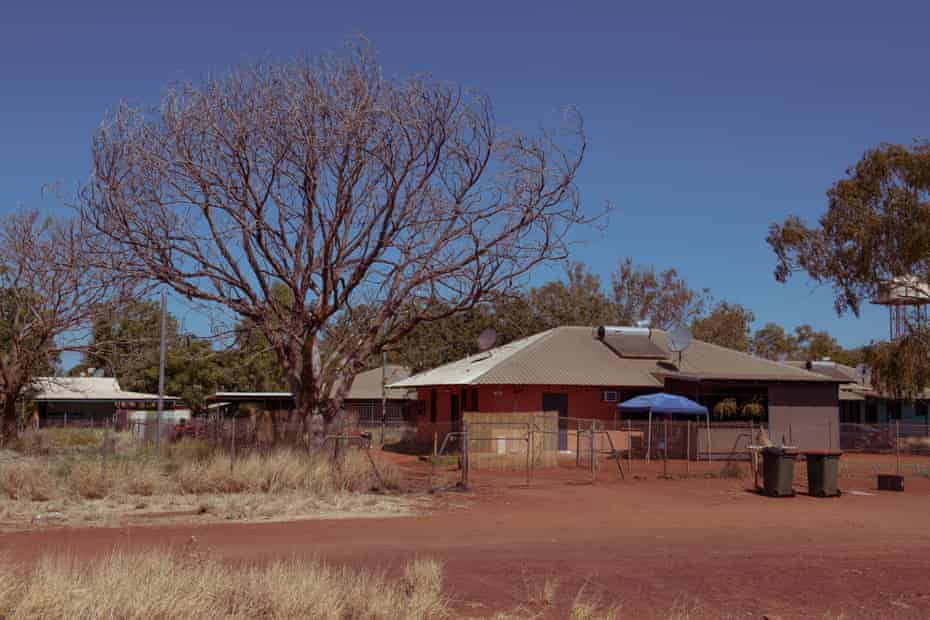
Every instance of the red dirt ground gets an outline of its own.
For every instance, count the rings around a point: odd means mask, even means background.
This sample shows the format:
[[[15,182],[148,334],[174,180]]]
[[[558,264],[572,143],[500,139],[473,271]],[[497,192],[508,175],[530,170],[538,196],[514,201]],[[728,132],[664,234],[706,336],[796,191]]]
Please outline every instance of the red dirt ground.
[[[527,602],[527,581],[539,583],[548,575],[560,580],[560,603],[544,617],[562,617],[578,589],[621,604],[625,618],[665,618],[674,605],[695,608],[693,617],[770,618],[930,618],[930,589],[925,578],[930,570],[930,534],[926,522],[930,507],[930,480],[909,476],[904,494],[872,491],[873,478],[846,479],[844,497],[825,499],[806,497],[770,499],[747,492],[747,481],[696,478],[667,480],[644,476],[621,482],[603,474],[597,485],[586,484],[583,473],[565,469],[554,475],[538,474],[531,489],[518,486],[519,476],[476,473],[474,492],[439,494],[430,514],[407,518],[250,524],[180,525],[110,529],[47,529],[0,534],[0,558],[27,564],[43,553],[65,551],[85,558],[117,548],[181,545],[196,535],[198,547],[227,560],[265,560],[303,554],[352,565],[396,569],[403,560],[417,556],[443,559],[458,614],[477,616],[514,608]],[[868,491],[869,495],[850,494],[853,489]]]

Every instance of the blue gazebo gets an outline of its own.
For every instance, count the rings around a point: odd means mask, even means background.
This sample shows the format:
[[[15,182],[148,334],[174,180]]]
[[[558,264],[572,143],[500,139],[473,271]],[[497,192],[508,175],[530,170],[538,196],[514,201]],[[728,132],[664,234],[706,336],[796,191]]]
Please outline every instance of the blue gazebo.
[[[653,413],[665,414],[672,416],[705,415],[707,423],[708,460],[710,460],[711,451],[710,418],[708,409],[704,406],[683,396],[660,392],[635,397],[617,405],[617,409],[622,412],[637,412],[648,411],[648,419],[647,462],[651,456],[652,422]]]

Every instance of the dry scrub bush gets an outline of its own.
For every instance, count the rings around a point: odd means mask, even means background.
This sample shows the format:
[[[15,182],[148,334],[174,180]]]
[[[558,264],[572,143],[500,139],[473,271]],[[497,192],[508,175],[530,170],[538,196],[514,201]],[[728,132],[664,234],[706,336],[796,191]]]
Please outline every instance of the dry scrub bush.
[[[151,496],[168,491],[168,483],[163,474],[156,469],[153,465],[145,461],[126,463],[118,475],[118,483],[122,491],[130,495],[143,496]]]
[[[16,500],[46,501],[56,496],[58,492],[56,481],[47,467],[33,461],[32,463],[16,463],[0,468],[0,489],[8,498]]]
[[[113,476],[103,467],[99,461],[85,460],[76,463],[68,475],[66,483],[67,489],[77,496],[86,499],[102,499],[108,496],[113,489]]]
[[[331,619],[366,618],[428,620],[449,617],[448,600],[442,593],[442,568],[437,562],[417,560],[407,566],[399,582],[389,579],[382,573],[331,567],[315,561],[293,560],[258,566],[231,566],[200,557],[160,551],[138,554],[117,553],[85,565],[64,557],[45,558],[28,576],[17,575],[9,569],[0,569],[0,616],[12,620],[37,618],[48,619],[118,618],[133,619],[166,618],[202,619],[217,618],[308,618]]]

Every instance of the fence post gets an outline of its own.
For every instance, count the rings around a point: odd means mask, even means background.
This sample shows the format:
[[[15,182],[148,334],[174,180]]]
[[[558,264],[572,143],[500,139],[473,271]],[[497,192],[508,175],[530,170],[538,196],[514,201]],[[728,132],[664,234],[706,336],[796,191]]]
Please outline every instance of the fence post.
[[[628,448],[628,467],[632,476],[632,426],[631,421],[629,418],[628,421],[627,427],[628,433],[627,438]]]
[[[900,422],[896,418],[895,423],[895,441],[896,463],[896,474],[899,475],[901,474],[900,460]]]
[[[467,422],[463,422],[461,439],[462,465],[462,478],[463,486],[467,488],[469,482],[468,477],[469,462],[468,455],[468,426]]]
[[[230,472],[232,473],[234,469],[234,464],[236,456],[236,419],[235,414],[232,419],[232,430],[231,443],[230,466]]]
[[[597,462],[595,448],[595,437],[594,422],[592,419],[590,427],[590,451],[592,482],[595,482],[597,477]]]
[[[690,467],[691,447],[690,443],[691,431],[691,421],[687,419],[686,424],[686,477],[690,477]]]
[[[529,488],[530,485],[530,468],[531,464],[530,457],[531,430],[530,429],[531,423],[527,423],[527,428],[526,439],[527,443],[526,450],[526,483]]]
[[[105,474],[106,468],[106,455],[109,448],[109,432],[110,428],[108,424],[105,428],[103,444],[103,448],[101,462],[101,468],[102,474]]]
[[[576,467],[580,467],[582,463],[580,451],[581,450],[580,429],[581,424],[576,424]]]
[[[535,465],[535,447],[534,449],[535,437],[536,423],[534,419],[529,426],[529,443],[528,447],[529,459],[529,474],[531,479],[533,469]]]
[[[667,453],[669,449],[668,436],[669,424],[669,420],[667,415],[666,417],[664,427],[664,438],[663,461],[663,477],[668,478],[667,466],[668,464]]]

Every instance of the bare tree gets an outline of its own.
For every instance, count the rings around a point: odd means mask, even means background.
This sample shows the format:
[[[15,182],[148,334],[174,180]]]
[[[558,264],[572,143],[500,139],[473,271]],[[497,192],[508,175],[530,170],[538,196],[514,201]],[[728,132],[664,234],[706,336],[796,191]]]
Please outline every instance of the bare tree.
[[[93,144],[94,175],[81,200],[83,215],[92,226],[123,249],[122,271],[164,283],[181,295],[227,307],[262,331],[274,350],[314,444],[320,442],[339,409],[352,378],[371,355],[396,342],[421,322],[441,319],[479,304],[542,262],[566,257],[566,234],[573,225],[592,221],[583,214],[574,181],[586,146],[580,117],[570,111],[560,132],[532,137],[496,128],[488,100],[453,86],[418,78],[386,80],[372,54],[365,48],[346,54],[283,64],[262,64],[245,68],[226,78],[169,89],[157,112],[122,107],[104,123]],[[327,326],[359,307],[366,318],[326,348],[331,353],[317,369],[314,362]],[[271,294],[276,281],[290,292],[285,298]]]
[[[622,324],[632,324],[637,320],[647,320],[651,326],[663,329],[669,329],[680,324],[688,325],[704,315],[710,300],[710,295],[707,289],[698,290],[692,289],[673,267],[657,273],[653,266],[645,267],[634,265],[632,258],[628,257],[619,265],[618,269],[612,276],[612,285],[618,321]]]
[[[42,217],[35,211],[20,211],[6,217],[0,228],[0,405],[2,409],[2,430],[0,444],[17,438],[16,403],[37,373],[48,372],[60,353],[67,350],[80,350],[86,343],[86,329],[101,310],[115,298],[116,292],[129,284],[127,280],[116,281],[106,272],[91,266],[84,260],[87,237],[75,222],[65,223]]]

